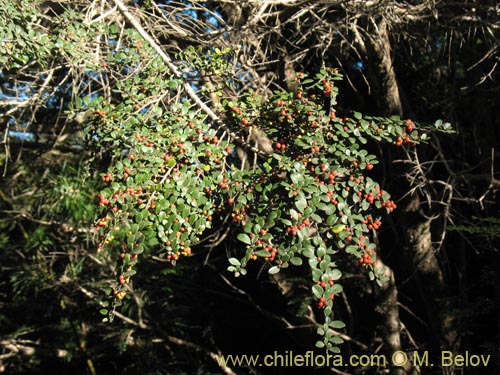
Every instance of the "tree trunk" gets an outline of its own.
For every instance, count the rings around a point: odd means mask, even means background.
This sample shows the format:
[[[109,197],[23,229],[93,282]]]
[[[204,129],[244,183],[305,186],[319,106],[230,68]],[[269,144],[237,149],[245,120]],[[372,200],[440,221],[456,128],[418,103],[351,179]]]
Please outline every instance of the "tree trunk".
[[[378,98],[377,103],[378,110],[382,115],[401,114],[402,109],[397,82],[392,63],[391,47],[388,35],[386,22],[382,19],[377,26],[377,33],[364,40],[356,28],[355,31],[357,46],[367,58],[376,61],[376,64],[368,64],[370,85],[375,87],[374,95]],[[387,280],[381,287],[377,295],[378,299],[378,310],[384,318],[383,337],[386,355],[389,361],[391,375],[417,374],[407,363],[407,368],[393,365],[391,361],[395,353],[402,350],[400,333],[398,297],[398,292],[393,271],[379,259],[379,267],[385,267]],[[372,65],[376,69],[370,69]]]
[[[416,194],[404,209],[403,224],[406,229],[404,250],[414,269],[410,271],[415,274],[418,287],[427,316],[432,336],[431,348],[440,356],[439,352],[443,350],[457,351],[459,347],[458,319],[456,311],[450,303],[450,294],[439,263],[438,255],[432,245],[432,219],[427,218],[421,210],[419,198]],[[453,373],[454,368],[443,368],[444,373]]]
[[[370,55],[375,56],[377,64],[372,65],[377,69],[378,77],[377,86],[376,94],[379,101],[379,108],[383,110],[382,115],[402,115],[403,112],[399,89],[393,63],[390,40],[387,30],[387,22],[383,19],[377,26],[377,31],[376,38],[373,42],[369,44],[371,51]]]
[[[436,349],[457,351],[459,337],[456,325],[457,320],[455,311],[449,307],[448,299],[449,295],[438,260],[432,245],[431,235],[432,231],[432,220],[427,219],[420,210],[420,200],[416,193],[404,210],[405,243],[404,247],[418,278],[418,287],[422,295],[434,339]],[[391,44],[387,30],[387,21],[383,19],[376,24],[374,33],[364,39],[357,33],[357,45],[374,64],[368,64],[370,85],[375,88],[373,93],[376,97],[378,112],[382,115],[403,115],[403,108],[396,75],[392,61]],[[397,296],[397,287],[392,270],[387,269],[388,280],[382,287],[379,297],[379,308],[384,317],[384,341],[389,358],[395,353],[402,349],[399,322],[399,312]],[[391,374],[395,375],[420,373],[419,369],[408,365],[406,368],[398,367],[391,368]],[[371,20],[371,24],[375,24],[375,20]]]
[[[396,357],[398,352],[402,350],[400,333],[398,297],[398,292],[393,271],[378,258],[376,266],[385,268],[385,274],[387,281],[382,285],[377,294],[378,302],[378,312],[384,317],[383,337],[390,370],[390,375],[403,375],[407,374],[414,375],[420,374],[419,370],[412,365],[411,361],[407,361],[404,365],[398,366]],[[392,361],[395,360],[396,364]]]
[[[389,38],[387,21],[383,18],[378,23],[371,19],[368,23],[375,25],[373,34],[364,36],[360,33],[368,34],[368,32],[354,26],[355,40],[356,46],[367,61],[366,66],[369,83],[371,88],[370,93],[375,100],[377,109],[382,116],[397,115],[402,115],[403,109],[399,88],[396,75],[393,64],[391,43]]]

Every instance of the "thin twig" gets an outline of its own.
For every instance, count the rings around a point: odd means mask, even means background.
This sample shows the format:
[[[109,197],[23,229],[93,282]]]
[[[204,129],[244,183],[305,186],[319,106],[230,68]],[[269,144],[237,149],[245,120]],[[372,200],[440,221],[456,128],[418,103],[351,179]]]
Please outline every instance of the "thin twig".
[[[231,139],[243,147],[265,157],[269,157],[269,154],[245,142],[246,141],[233,132],[210,107],[208,107],[198,95],[189,83],[185,82],[183,87],[187,94],[208,117],[214,123],[220,128],[228,132]],[[140,23],[129,11],[122,1],[118,0],[113,0],[114,2],[126,18],[150,46],[156,51],[175,77],[182,79],[182,74],[172,60],[154,40],[150,34],[144,29]]]

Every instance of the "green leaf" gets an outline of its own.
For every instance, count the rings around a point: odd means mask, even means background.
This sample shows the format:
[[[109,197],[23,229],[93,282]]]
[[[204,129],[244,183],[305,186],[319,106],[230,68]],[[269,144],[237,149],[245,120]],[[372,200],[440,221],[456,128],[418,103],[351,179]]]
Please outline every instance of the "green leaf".
[[[241,262],[238,259],[234,258],[229,258],[228,260],[230,264],[234,265],[235,266],[241,266]]]
[[[290,263],[291,263],[296,266],[299,266],[303,264],[303,261],[301,257],[293,257],[290,259]]]
[[[327,270],[329,266],[329,262],[325,260],[324,260],[320,262],[319,267],[322,271],[326,271]]]
[[[310,217],[311,217],[311,219],[318,223],[321,223],[322,222],[322,218],[318,215],[313,213]]]
[[[322,271],[321,271],[317,269],[313,269],[311,272],[312,274],[312,278],[314,282],[316,282],[320,280],[323,274]]]
[[[308,258],[316,258],[316,256],[313,251],[312,249],[307,248],[302,251],[302,255]]]
[[[264,250],[260,250],[255,252],[254,253],[254,254],[260,257],[269,257],[270,255],[270,254],[268,251]]]
[[[312,269],[316,269],[317,267],[318,262],[316,258],[309,258],[308,261],[309,267]]]
[[[370,203],[368,201],[364,200],[361,203],[361,207],[363,211],[367,211],[369,209],[370,205]]]
[[[332,271],[331,269],[330,277],[335,281],[341,278],[342,274],[342,272],[338,269],[333,269]]]
[[[299,185],[303,180],[303,175],[298,173],[292,173],[290,177],[290,178],[294,185]]]
[[[131,270],[129,271],[128,271],[124,273],[123,274],[124,277],[130,277],[136,274],[136,271],[135,270]]]
[[[144,249],[144,247],[140,245],[132,251],[133,254],[137,254],[138,255],[143,253]]]
[[[341,353],[340,349],[336,346],[332,346],[332,347],[328,349],[333,353]]]
[[[253,223],[247,223],[246,225],[245,223],[244,229],[243,227],[244,231],[244,232],[248,233],[252,233]]]
[[[335,206],[331,204],[320,203],[316,206],[321,210],[324,211],[326,215],[330,216],[331,215],[335,212]],[[327,196],[326,199],[328,199]],[[325,185],[320,185],[323,186]]]
[[[332,320],[329,324],[330,327],[336,329],[341,329],[345,327],[346,326],[344,322],[343,321],[335,320],[333,322]]]
[[[330,342],[332,342],[334,344],[340,344],[344,343],[344,341],[341,337],[337,336],[334,336],[330,338]]]
[[[339,284],[334,284],[331,290],[332,293],[334,294],[338,294],[342,292],[343,290],[342,286]]]
[[[280,272],[280,268],[278,266],[275,266],[271,267],[268,271],[269,274],[276,274]]]
[[[335,215],[331,215],[327,217],[326,224],[328,225],[332,225],[336,223],[338,219],[339,218]]]
[[[350,254],[357,254],[361,252],[361,251],[358,246],[354,245],[350,245],[345,248],[346,252]]]
[[[298,220],[298,214],[296,210],[292,209],[289,210],[290,215],[294,220]],[[290,224],[291,226],[291,223]]]
[[[332,312],[332,308],[331,306],[327,306],[324,310],[324,316],[330,316]]]
[[[301,195],[297,201],[296,200],[295,205],[300,212],[303,213],[307,205],[307,201],[303,195]]]
[[[150,238],[148,241],[148,246],[153,246],[158,245],[159,242],[157,238],[153,237],[154,238]]]
[[[312,290],[315,297],[319,299],[320,298],[324,295],[323,294],[324,291],[322,287],[316,284],[312,286]]]
[[[252,243],[250,238],[247,234],[243,233],[241,233],[237,235],[237,239],[242,242],[248,245],[250,245]]]

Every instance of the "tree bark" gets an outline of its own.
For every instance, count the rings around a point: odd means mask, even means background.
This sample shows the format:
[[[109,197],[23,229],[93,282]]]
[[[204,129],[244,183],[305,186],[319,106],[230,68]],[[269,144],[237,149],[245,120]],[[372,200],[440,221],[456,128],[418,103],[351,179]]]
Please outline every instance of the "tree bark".
[[[398,292],[393,271],[379,259],[377,261],[377,267],[385,268],[385,274],[387,281],[382,285],[377,294],[378,300],[378,312],[384,317],[383,337],[390,370],[389,375],[406,375],[404,374],[416,375],[420,374],[419,369],[412,366],[411,361],[407,361],[403,366],[398,366],[392,363],[394,354],[402,350],[400,332],[400,325],[398,299]]]
[[[396,75],[393,64],[392,51],[387,28],[387,22],[383,18],[378,24],[376,30],[377,39],[373,40],[373,43],[369,44],[371,51],[371,55],[376,57],[377,64],[374,65],[378,71],[379,84],[378,90],[381,95],[376,95],[380,101],[380,107],[383,111],[382,115],[403,115],[403,110]]]
[[[355,36],[355,44],[361,55],[365,57],[367,73],[370,87],[373,87],[370,94],[374,97],[379,114],[383,116],[396,115],[402,115],[403,108],[398,83],[393,63],[391,43],[389,38],[387,21],[382,17],[377,23],[372,18],[367,22],[373,25],[374,30],[373,34],[368,35],[368,32],[354,24],[353,29]]]
[[[371,70],[372,64],[368,64],[370,84],[374,86],[378,110],[382,115],[401,114],[402,108],[397,82],[392,62],[391,47],[385,20],[381,20],[376,27],[377,31],[372,37],[363,38],[355,27],[356,42],[358,47],[368,59],[372,59],[378,63],[372,65],[376,68]],[[400,331],[400,323],[398,300],[398,291],[393,271],[379,259],[379,267],[385,267],[387,280],[381,287],[378,294],[378,310],[384,318],[383,337],[387,357],[389,361],[391,375],[419,374],[409,363],[405,367],[395,366],[390,362],[395,353],[402,350]]]
[[[431,347],[439,357],[439,351],[446,350],[455,352],[459,349],[460,337],[458,331],[458,319],[456,311],[450,302],[450,294],[442,271],[439,262],[438,255],[432,244],[432,219],[426,217],[420,207],[420,201],[417,194],[404,209],[403,224],[406,229],[405,234],[405,244],[404,248],[406,255],[411,261],[417,284],[426,313],[432,337]],[[443,373],[453,374],[454,368],[443,368]]]
[[[456,312],[450,308],[449,299],[449,294],[437,255],[432,245],[432,220],[428,219],[421,210],[419,196],[415,194],[404,209],[404,218],[403,225],[405,233],[404,237],[406,254],[411,263],[417,278],[418,285],[427,314],[433,338],[430,344],[434,344],[435,350],[457,350],[459,342]],[[368,65],[368,76],[370,83],[374,88],[378,110],[381,115],[403,115],[403,108],[396,75],[392,61],[391,42],[389,38],[387,21],[383,19],[376,23],[371,20],[375,30],[373,34],[362,38],[360,32],[356,33],[357,45],[373,63]],[[399,319],[397,303],[397,288],[392,270],[388,270],[388,279],[379,296],[379,307],[385,318],[384,342],[389,355],[401,349],[401,339],[398,325]],[[392,368],[390,374],[419,373],[419,368]]]

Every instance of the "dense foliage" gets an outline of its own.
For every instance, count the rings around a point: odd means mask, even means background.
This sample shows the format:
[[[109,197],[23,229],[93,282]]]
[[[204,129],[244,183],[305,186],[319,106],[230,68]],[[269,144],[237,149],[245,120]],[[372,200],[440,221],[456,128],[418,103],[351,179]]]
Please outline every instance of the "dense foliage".
[[[247,247],[245,252],[229,259],[229,269],[237,275],[246,274],[245,264],[260,257],[270,263],[269,273],[273,274],[290,265],[300,266],[305,258],[311,270],[313,285],[312,290],[319,307],[324,309],[325,325],[318,330],[324,336],[330,325],[338,329],[343,323],[331,320],[333,298],[343,290],[338,280],[342,274],[335,264],[336,252],[341,251],[353,255],[368,269],[371,279],[383,277],[384,269],[376,264],[376,247],[370,235],[382,225],[373,209],[384,208],[391,213],[396,205],[379,185],[363,173],[373,169],[376,158],[363,147],[369,140],[391,142],[398,146],[416,142],[421,139],[413,121],[407,120],[363,117],[357,112],[353,118],[337,118],[335,107],[339,74],[327,67],[312,80],[301,74],[297,75],[297,93],[277,92],[265,100],[251,91],[239,101],[226,101],[224,105],[239,134],[248,128],[265,129],[276,152],[250,169],[243,169],[234,152],[235,145],[226,131],[216,129],[193,110],[193,104],[187,99],[164,110],[153,102],[150,97],[169,92],[172,97],[178,96],[174,88],[182,87],[182,81],[164,79],[158,93],[157,78],[150,83],[135,74],[120,82],[115,91],[122,94],[108,102],[102,97],[82,101],[93,115],[91,138],[97,145],[110,153],[111,165],[100,179],[110,186],[99,193],[99,205],[103,208],[97,226],[102,234],[96,250],[110,258],[120,259],[113,293],[119,301],[124,298],[139,258],[155,256],[175,264],[180,257],[192,255],[192,248],[203,238],[205,230],[211,228],[214,222],[218,229],[227,225]],[[326,340],[317,344],[334,348],[341,338],[326,334]],[[152,57],[144,53],[142,58],[152,66],[159,66]],[[133,56],[139,55],[132,47],[127,52]],[[125,63],[121,54],[118,63]]]

